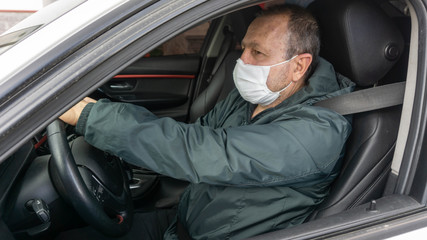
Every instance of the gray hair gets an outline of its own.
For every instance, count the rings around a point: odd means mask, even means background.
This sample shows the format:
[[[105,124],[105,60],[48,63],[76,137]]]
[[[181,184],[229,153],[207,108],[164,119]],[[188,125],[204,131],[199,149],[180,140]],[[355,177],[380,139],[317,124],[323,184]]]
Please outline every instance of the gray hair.
[[[262,12],[259,17],[283,15],[288,17],[288,22],[286,38],[286,42],[287,48],[283,58],[288,59],[298,54],[307,53],[311,54],[313,59],[305,75],[305,78],[310,75],[317,64],[320,48],[320,39],[319,26],[315,18],[308,10],[296,5],[276,5]]]

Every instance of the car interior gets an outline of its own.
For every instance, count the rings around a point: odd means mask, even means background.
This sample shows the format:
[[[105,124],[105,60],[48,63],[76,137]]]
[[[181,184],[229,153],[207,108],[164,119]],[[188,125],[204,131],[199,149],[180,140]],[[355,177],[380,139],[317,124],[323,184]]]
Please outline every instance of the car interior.
[[[178,121],[192,123],[205,114],[218,102],[225,98],[234,87],[232,76],[234,65],[241,53],[240,43],[248,26],[265,4],[260,4],[223,15],[210,21],[194,34],[188,30],[187,35],[178,35],[128,66],[107,83],[91,94],[94,99],[102,98],[144,106],[160,117],[171,117]],[[317,0],[305,5],[319,21],[321,32],[321,56],[332,63],[338,73],[347,77],[357,84],[357,91],[405,81],[407,74],[411,23],[407,8],[403,1],[377,0],[373,1],[341,0]],[[305,222],[318,221],[328,217],[368,203],[374,204],[377,199],[393,194],[396,177],[392,173],[391,168],[399,130],[402,108],[402,104],[394,106],[351,114],[353,130],[348,140],[340,174],[331,186],[330,194],[310,216]],[[2,197],[6,210],[3,220],[15,239],[59,238],[70,230],[87,225],[76,212],[70,209],[68,200],[61,199],[64,189],[57,185],[50,161],[51,150],[46,141],[46,133],[42,132],[8,159],[6,165],[21,164],[16,159],[28,159],[16,168],[26,169],[17,176],[4,170],[4,163],[0,168],[0,174],[9,174],[12,182],[7,190],[8,194]],[[129,164],[124,164],[124,171],[129,183],[134,209],[142,211],[175,207],[188,182],[175,179]],[[197,49],[178,54],[165,54],[165,44],[179,40],[189,42],[192,47],[199,45]],[[67,140],[76,146],[80,141],[69,125],[66,129]],[[35,207],[49,208],[49,221],[44,221],[35,212]],[[103,159],[116,159],[101,152],[96,154]],[[88,155],[97,150],[87,149]],[[38,206],[37,199],[43,200]]]

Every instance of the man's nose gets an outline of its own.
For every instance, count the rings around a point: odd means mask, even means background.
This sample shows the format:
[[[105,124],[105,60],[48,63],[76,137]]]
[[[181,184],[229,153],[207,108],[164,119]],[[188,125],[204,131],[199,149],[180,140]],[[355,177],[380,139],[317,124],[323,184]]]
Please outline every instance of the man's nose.
[[[251,56],[250,55],[250,51],[248,49],[244,49],[240,57],[241,60],[246,64],[252,64]]]

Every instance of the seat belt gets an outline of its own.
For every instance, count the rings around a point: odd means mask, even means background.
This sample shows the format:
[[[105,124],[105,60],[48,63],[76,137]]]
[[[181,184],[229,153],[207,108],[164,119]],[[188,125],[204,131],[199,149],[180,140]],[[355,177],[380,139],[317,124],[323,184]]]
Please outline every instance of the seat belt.
[[[404,96],[406,82],[399,82],[397,83],[389,84],[366,89],[361,90],[338,96],[320,101],[313,105],[316,106],[328,108],[342,115],[346,115],[374,110],[381,109],[398,105],[402,104]]]

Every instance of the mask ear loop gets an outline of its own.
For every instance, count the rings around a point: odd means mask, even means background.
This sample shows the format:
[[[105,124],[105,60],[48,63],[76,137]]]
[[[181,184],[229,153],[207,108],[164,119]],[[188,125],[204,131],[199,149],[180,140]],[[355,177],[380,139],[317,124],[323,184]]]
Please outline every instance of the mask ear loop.
[[[291,58],[282,62],[272,65],[269,67],[274,67],[282,64],[287,63],[291,61],[297,57],[298,56],[300,55],[296,55]]]
[[[286,90],[293,82],[292,80],[289,84],[282,89],[278,91],[274,92],[275,93],[279,94],[278,95],[278,97],[280,97],[280,93]],[[294,83],[293,89],[294,89],[296,85]],[[272,91],[267,88],[271,93]],[[262,106],[267,106],[265,105],[264,105]]]
[[[294,85],[290,92],[289,92],[287,97],[286,98],[286,99],[290,97],[291,96],[290,93],[294,91],[296,86],[297,86],[295,83]],[[294,83],[294,81],[291,81],[291,83]]]
[[[293,82],[292,80],[289,84],[282,89],[276,92],[279,94],[287,89]],[[295,88],[295,85],[294,86]]]
[[[289,96],[285,96],[284,100],[290,97],[292,95],[289,93],[293,92],[296,86],[296,84],[293,85],[293,86],[291,91],[287,94]],[[280,93],[279,94],[283,91],[287,89],[292,83],[294,83],[294,81],[291,81],[286,87],[276,93]],[[280,98],[280,95],[279,96]]]
[[[296,55],[291,58],[283,62],[270,66],[271,67],[272,67],[282,64],[287,63],[291,61],[297,57],[299,55]],[[293,82],[292,80],[289,84],[282,89],[276,92],[279,94],[287,89]],[[295,89],[295,84],[294,87]]]

